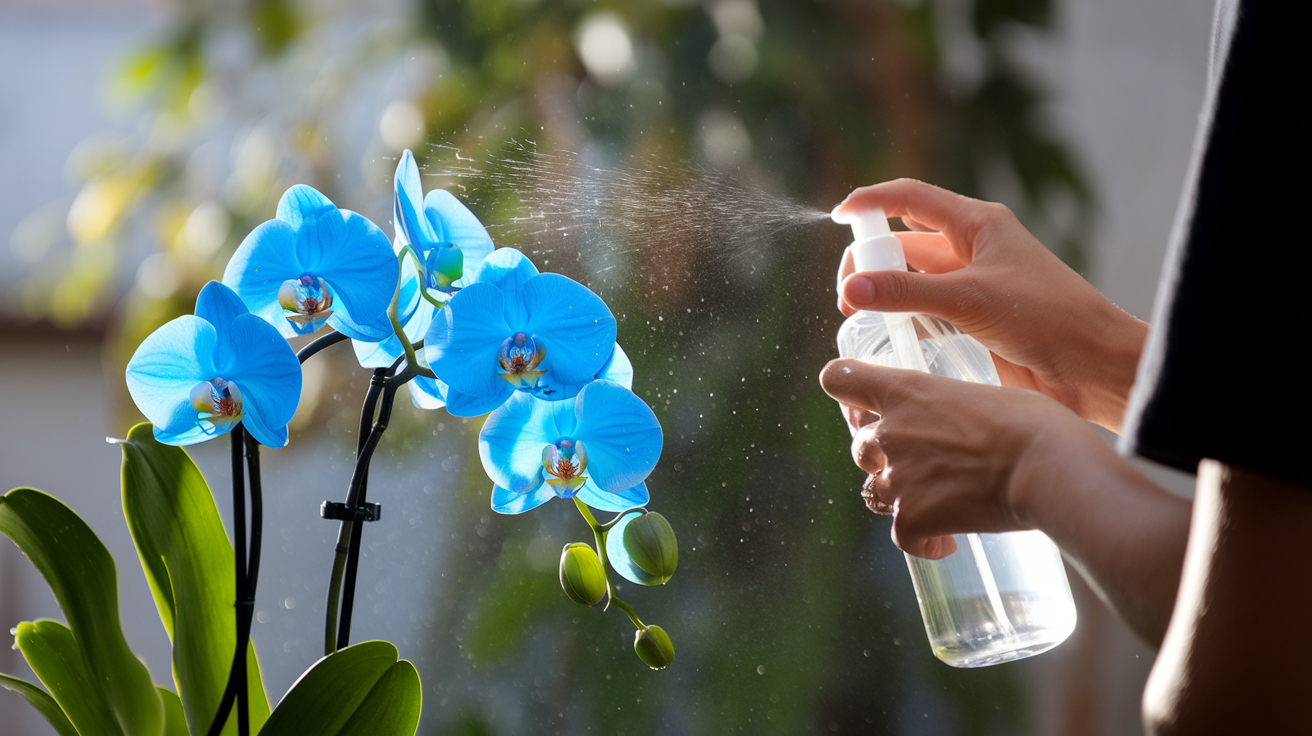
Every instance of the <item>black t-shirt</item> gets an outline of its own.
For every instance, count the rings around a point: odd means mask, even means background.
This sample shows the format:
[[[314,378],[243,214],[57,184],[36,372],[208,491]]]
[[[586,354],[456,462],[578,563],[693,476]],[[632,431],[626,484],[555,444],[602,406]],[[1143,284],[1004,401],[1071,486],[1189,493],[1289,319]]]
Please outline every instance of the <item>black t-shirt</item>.
[[[1303,35],[1302,4],[1256,0],[1249,2],[1222,2],[1218,7],[1211,80],[1186,189],[1175,224],[1157,298],[1153,325],[1127,411],[1122,449],[1193,473],[1203,457],[1241,466],[1312,488],[1312,325],[1307,307],[1312,298],[1312,218],[1308,218],[1308,137],[1312,135],[1308,53],[1311,42]]]

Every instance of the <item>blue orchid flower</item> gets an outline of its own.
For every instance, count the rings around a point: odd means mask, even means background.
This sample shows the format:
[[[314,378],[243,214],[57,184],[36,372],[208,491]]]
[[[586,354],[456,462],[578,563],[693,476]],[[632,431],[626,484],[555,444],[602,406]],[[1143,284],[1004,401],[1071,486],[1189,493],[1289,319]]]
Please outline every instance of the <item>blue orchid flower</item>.
[[[196,301],[195,315],[185,315],[166,323],[143,341],[127,365],[126,377],[129,391],[138,408],[154,425],[154,435],[162,444],[191,445],[225,434],[240,422],[261,445],[283,448],[288,442],[287,426],[299,403],[302,380],[300,364],[290,346],[279,332],[259,317],[249,313],[241,298],[224,284],[212,281],[203,288]]]
[[[449,389],[444,382],[417,375],[410,383],[412,399],[417,407],[425,409],[438,409],[445,405]],[[634,372],[633,365],[624,350],[616,343],[609,359],[591,380],[605,380],[620,384],[627,389],[632,389]],[[574,388],[571,394],[577,394],[578,389]]]
[[[539,274],[535,266],[517,250],[505,248],[493,252],[483,263],[475,282],[462,289],[435,317],[425,337],[425,355],[434,372],[447,386],[445,399],[449,413],[460,417],[476,416],[499,407],[517,390],[553,401],[571,397],[596,376],[611,357],[617,331],[616,320],[602,300],[581,284],[559,274]]]
[[[418,167],[411,152],[406,149],[395,172],[394,222],[395,228],[394,250],[399,255],[408,245],[425,265],[423,278],[410,258],[402,259],[398,318],[410,343],[418,342],[427,332],[437,308],[424,294],[441,303],[474,280],[483,261],[494,249],[492,240],[476,216],[449,192],[434,189],[424,198]],[[400,340],[395,334],[380,342],[353,341],[357,358],[364,368],[388,367],[405,353]],[[413,402],[422,408],[439,408],[444,405],[445,386],[440,387],[432,378],[409,383]]]
[[[553,498],[576,498],[599,510],[616,512],[647,505],[649,498],[645,480],[657,463],[663,444],[662,430],[652,410],[635,394],[615,382],[599,380],[586,384],[573,400],[545,401],[526,393],[518,393],[490,415],[478,437],[482,465],[494,483],[492,509],[502,514],[518,514],[536,507]]]
[[[222,281],[239,295],[251,312],[275,326],[284,337],[316,332],[326,324],[354,339],[377,342],[393,334],[387,310],[398,284],[398,265],[386,235],[366,218],[348,210],[340,210],[321,193],[305,185],[295,185],[285,193],[279,203],[275,219],[262,223],[247,236],[227,265]]]

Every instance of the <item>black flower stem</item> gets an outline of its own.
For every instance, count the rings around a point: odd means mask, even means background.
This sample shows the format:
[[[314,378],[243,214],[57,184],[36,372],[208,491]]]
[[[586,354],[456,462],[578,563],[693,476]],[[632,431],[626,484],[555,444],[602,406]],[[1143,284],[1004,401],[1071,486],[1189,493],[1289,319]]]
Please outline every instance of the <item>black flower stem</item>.
[[[249,433],[245,433],[246,461],[249,477],[250,507],[250,533],[246,593],[240,609],[244,615],[241,651],[247,653],[253,616],[261,554],[263,513],[259,442]],[[241,676],[241,693],[247,694],[247,667],[243,665]],[[243,724],[248,722],[243,716]]]
[[[339,526],[339,533],[334,552],[334,557],[329,586],[325,617],[324,652],[325,656],[337,651],[338,615],[340,606],[342,583],[355,523],[351,520],[343,520]],[[370,430],[371,422],[376,411],[377,403],[383,388],[385,369],[375,369],[362,408],[357,438],[357,470]],[[349,491],[347,505],[350,506]]]
[[[376,420],[358,460],[352,486],[356,491],[353,497],[348,493],[347,508],[361,508],[365,502],[369,468],[373,454],[389,423],[397,386],[387,385],[384,389]],[[360,552],[363,523],[354,525],[350,541],[345,577],[337,645],[338,649],[348,646]]]
[[[348,645],[363,521],[343,520],[340,524],[328,594],[325,628],[325,655],[330,654]],[[362,410],[357,447],[357,459],[345,505],[351,511],[361,508],[366,499],[368,475],[372,456],[389,422],[397,386],[388,381],[393,368],[375,368]]]
[[[231,432],[231,458],[232,462],[234,539],[236,592],[236,644],[233,669],[229,679],[236,679],[239,736],[248,736],[248,690],[246,686],[246,639],[250,629],[243,626],[248,595],[247,554],[247,525],[244,458],[245,430],[239,423]]]
[[[587,506],[575,496],[574,500],[580,512],[593,532],[600,562],[605,576],[607,592],[607,600],[606,609],[613,605],[621,609],[629,618],[636,628],[641,629],[645,628],[645,624],[641,621],[634,609],[616,596],[615,587],[613,583],[606,550],[605,538],[610,529],[624,514],[621,514],[611,521],[603,524],[597,521]]]
[[[262,535],[262,499],[258,443],[246,433],[243,426],[239,424],[231,432],[231,462],[233,493],[235,603],[235,624],[236,644],[227,683],[217,712],[207,733],[211,736],[216,736],[222,731],[235,699],[237,706],[239,736],[249,736],[249,712],[247,670],[247,654],[254,604]],[[251,506],[250,556],[248,565],[245,497],[246,493],[245,481],[248,467],[250,476]]]
[[[349,339],[347,335],[334,331],[316,339],[301,349],[297,354],[298,361],[303,364],[311,357],[326,348]]]

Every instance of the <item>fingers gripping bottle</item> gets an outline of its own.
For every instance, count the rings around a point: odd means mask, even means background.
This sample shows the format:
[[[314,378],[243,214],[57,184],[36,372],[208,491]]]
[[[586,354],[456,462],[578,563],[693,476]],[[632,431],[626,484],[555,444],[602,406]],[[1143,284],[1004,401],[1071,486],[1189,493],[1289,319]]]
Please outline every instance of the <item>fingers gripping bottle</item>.
[[[957,551],[938,561],[906,556],[926,630],[935,656],[954,667],[981,667],[1033,656],[1058,645],[1072,633],[1077,616],[1059,551],[1045,535],[1035,530],[997,534],[956,534]],[[847,319],[838,332],[838,348],[842,357],[986,384],[1001,385],[988,349],[946,321],[925,314],[861,312]],[[834,215],[835,222],[851,225],[855,239],[851,246],[856,272],[907,269],[901,241],[891,232],[882,209],[871,209],[854,214]]]

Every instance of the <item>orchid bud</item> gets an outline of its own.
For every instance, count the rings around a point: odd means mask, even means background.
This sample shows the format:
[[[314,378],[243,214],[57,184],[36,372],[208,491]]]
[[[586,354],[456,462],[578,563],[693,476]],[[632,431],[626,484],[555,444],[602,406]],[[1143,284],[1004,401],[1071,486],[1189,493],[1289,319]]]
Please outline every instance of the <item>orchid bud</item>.
[[[564,547],[560,561],[559,576],[562,587],[567,596],[578,604],[591,607],[596,605],[605,599],[607,592],[606,577],[598,556],[591,546],[583,543],[571,543]]]
[[[652,669],[663,669],[671,664],[675,655],[671,639],[660,626],[650,625],[636,631],[634,649],[639,658]]]
[[[660,513],[650,512],[633,519],[626,527],[623,534],[623,545],[633,563],[656,579],[651,584],[662,584],[671,578],[677,566],[678,558],[677,538],[669,522]]]

